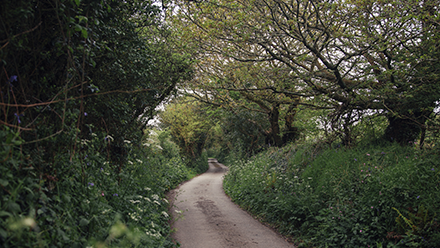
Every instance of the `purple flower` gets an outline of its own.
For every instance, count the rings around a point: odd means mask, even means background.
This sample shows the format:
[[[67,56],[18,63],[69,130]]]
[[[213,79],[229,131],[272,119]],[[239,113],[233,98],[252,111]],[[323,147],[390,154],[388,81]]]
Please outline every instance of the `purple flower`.
[[[87,184],[90,186],[94,186],[94,183],[90,182]]]
[[[430,170],[435,171],[435,169],[433,168]]]
[[[17,81],[17,77],[18,76],[14,75],[10,77],[9,82],[10,83],[14,81]]]
[[[118,196],[118,194],[116,193],[114,194],[112,195],[114,196]]]
[[[418,198],[416,199],[419,199],[420,195],[416,197]]]
[[[14,113],[14,114],[16,117],[19,124],[21,124],[20,116],[21,117],[24,115],[20,114]]]
[[[356,157],[354,160],[357,161]]]
[[[84,111],[84,116],[85,116],[89,115],[85,112]]]

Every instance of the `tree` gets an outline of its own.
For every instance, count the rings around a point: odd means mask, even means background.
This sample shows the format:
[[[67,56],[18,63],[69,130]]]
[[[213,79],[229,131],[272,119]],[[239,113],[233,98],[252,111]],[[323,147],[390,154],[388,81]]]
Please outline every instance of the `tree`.
[[[210,136],[210,131],[214,124],[212,119],[208,118],[203,109],[203,105],[189,98],[184,98],[180,99],[176,99],[171,103],[167,104],[166,109],[158,115],[162,126],[169,129],[172,137],[181,150],[181,154],[192,161],[194,161],[201,155]]]
[[[228,1],[176,1],[180,10],[180,18],[184,19],[202,50],[241,62],[260,62],[275,61],[282,64],[290,69],[289,76],[292,80],[294,87],[285,89],[280,93],[293,92],[322,99],[321,106],[334,109],[338,113],[333,115],[342,117],[354,111],[367,112],[373,110],[377,110],[388,118],[389,122],[385,135],[386,139],[404,143],[415,140],[420,134],[426,121],[432,114],[440,93],[438,81],[438,24],[439,17],[436,0],[398,2],[392,1],[311,1],[307,0],[285,1],[281,0],[241,1]]]

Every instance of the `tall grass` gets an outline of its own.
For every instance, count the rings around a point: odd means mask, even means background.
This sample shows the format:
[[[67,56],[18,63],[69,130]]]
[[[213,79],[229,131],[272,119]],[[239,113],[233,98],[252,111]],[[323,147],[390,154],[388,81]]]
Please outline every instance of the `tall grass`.
[[[440,155],[438,150],[419,150],[414,147],[404,147],[394,144],[384,144],[366,146],[350,149],[313,146],[296,147],[292,145],[281,149],[273,148],[246,161],[239,160],[229,164],[230,170],[224,181],[225,192],[236,202],[255,214],[277,226],[282,233],[292,236],[301,246],[313,247],[438,247],[440,243],[439,217],[440,211]]]

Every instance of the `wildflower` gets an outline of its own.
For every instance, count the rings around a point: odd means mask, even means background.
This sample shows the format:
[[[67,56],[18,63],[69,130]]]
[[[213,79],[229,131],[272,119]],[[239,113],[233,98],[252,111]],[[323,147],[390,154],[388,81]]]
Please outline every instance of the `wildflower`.
[[[362,233],[362,230],[360,230],[360,233]]]
[[[24,115],[20,114],[14,113],[14,114],[16,117],[19,124],[21,124],[20,116],[21,117]]]
[[[138,159],[136,159],[137,162],[142,164],[144,162],[142,160]]]
[[[144,190],[149,191],[152,189],[148,187],[145,187]]]
[[[430,170],[435,171],[435,169],[433,168]]]
[[[114,194],[112,195],[114,196],[118,196],[118,194],[116,193]]]
[[[379,191],[379,195],[382,195],[381,191]]]
[[[371,210],[372,209],[375,207],[371,206]]]
[[[103,191],[101,194],[103,197],[105,195]]]
[[[128,161],[128,163],[132,165],[134,163],[132,161]]]
[[[381,152],[382,155],[386,154],[384,153],[386,152]]]
[[[14,75],[10,77],[9,82],[10,83],[14,82],[12,81],[17,81],[17,77],[18,76]]]
[[[164,215],[167,219],[169,217],[168,213],[164,211],[162,211],[162,215]]]
[[[126,140],[124,140],[124,143],[130,144],[131,142],[132,141]]]
[[[88,185],[90,186],[94,186],[94,183],[93,182],[89,182]]]
[[[357,161],[356,157],[354,160]]]
[[[371,155],[367,153],[366,155],[369,156]]]
[[[420,195],[416,197],[418,198],[416,199],[419,199]]]
[[[89,115],[85,112],[84,111],[84,116],[85,116]]]

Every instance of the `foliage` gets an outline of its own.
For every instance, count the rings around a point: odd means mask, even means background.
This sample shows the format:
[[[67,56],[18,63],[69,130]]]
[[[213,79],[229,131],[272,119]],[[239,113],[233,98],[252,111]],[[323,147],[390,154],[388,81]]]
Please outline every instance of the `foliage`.
[[[160,10],[152,1],[51,0],[11,1],[0,2],[0,85],[1,89],[0,116],[1,158],[0,241],[2,247],[84,247],[88,245],[105,246],[141,246],[168,247],[173,245],[167,237],[170,231],[168,226],[167,205],[163,198],[165,192],[193,174],[184,166],[181,157],[167,158],[143,147],[142,143],[144,127],[153,116],[157,106],[174,91],[177,83],[190,77],[190,62],[184,54],[176,54],[166,41],[167,27],[161,23]]]
[[[126,145],[131,151],[128,156],[127,163],[122,171],[116,171],[113,162],[109,161],[95,149],[105,140],[98,136],[84,143],[84,148],[89,148],[85,158],[75,157],[71,163],[60,154],[53,164],[64,164],[64,167],[57,167],[59,173],[56,178],[46,174],[38,179],[35,175],[38,171],[33,165],[27,165],[19,152],[18,146],[22,140],[10,130],[0,132],[4,140],[2,153],[6,159],[2,161],[0,182],[3,190],[0,221],[1,221],[0,236],[2,247],[46,247],[50,245],[58,247],[84,247],[88,244],[98,247],[170,247],[174,246],[169,237],[169,228],[168,202],[164,197],[165,192],[175,187],[181,182],[187,180],[194,175],[179,157],[168,158],[147,148],[156,146],[153,141],[144,149],[140,149],[127,140]]]
[[[215,125],[214,120],[209,117],[209,113],[205,111],[203,104],[188,98],[183,98],[179,99],[177,98],[171,103],[167,104],[166,109],[160,113],[159,117],[162,127],[168,128],[171,136],[179,147],[181,152],[181,155],[187,159],[189,163],[198,164],[197,160],[200,158],[206,148],[205,145],[211,137],[211,131]],[[203,172],[208,168],[204,165],[199,172]]]
[[[235,161],[229,164],[230,171],[225,178],[224,185],[225,190],[232,199],[246,209],[278,227],[281,232],[290,236],[302,246],[313,247],[392,247],[396,244],[400,247],[435,247],[439,245],[439,236],[440,228],[438,219],[439,191],[439,156],[438,149],[426,150],[418,150],[416,145],[407,148],[394,144],[372,144],[350,149],[325,146],[287,146],[281,149],[273,148],[246,161],[242,160]]]
[[[362,117],[376,111],[388,119],[388,127],[384,135],[386,139],[406,144],[410,141],[415,141],[426,128],[425,123],[432,117],[434,108],[438,104],[439,94],[429,92],[438,92],[438,65],[439,13],[437,0],[396,2],[392,1],[317,1],[303,0],[287,1],[271,0],[253,1],[249,0],[235,1],[193,1],[177,0],[177,17],[183,32],[183,39],[192,41],[200,62],[199,75],[194,80],[202,80],[195,87],[207,88],[203,100],[219,95],[226,100],[229,92],[242,91],[256,97],[267,90],[281,99],[291,96],[300,97],[299,103],[290,103],[294,109],[299,105],[309,106],[310,99],[319,99],[312,107],[332,110],[333,121],[337,126],[345,122],[347,127],[352,119]],[[262,73],[243,73],[243,68],[250,64]],[[349,146],[352,139],[349,135],[343,139]],[[280,70],[282,75],[271,76]],[[341,133],[349,134],[347,129]]]

